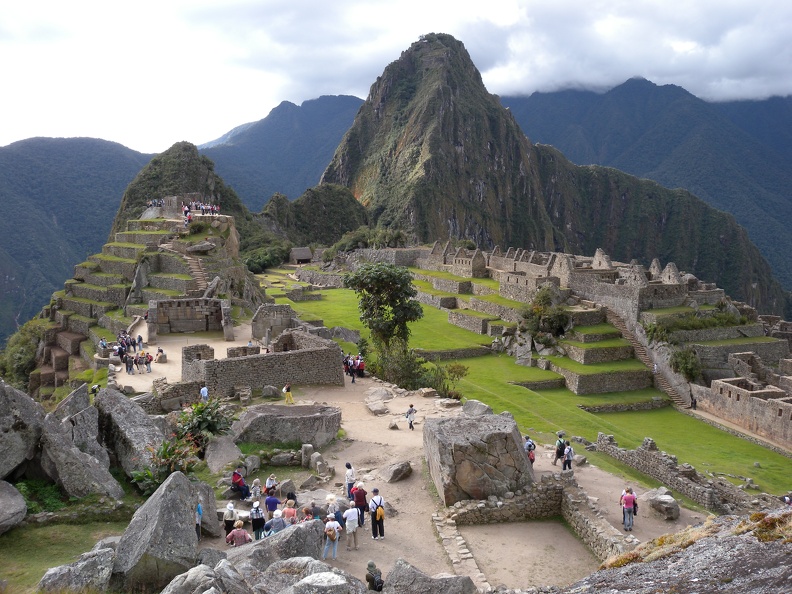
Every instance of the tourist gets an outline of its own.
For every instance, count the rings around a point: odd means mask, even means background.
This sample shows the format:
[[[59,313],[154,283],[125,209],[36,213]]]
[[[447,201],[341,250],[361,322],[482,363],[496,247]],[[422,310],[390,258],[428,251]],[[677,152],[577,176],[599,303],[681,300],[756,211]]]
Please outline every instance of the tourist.
[[[151,373],[151,364],[153,360],[153,357],[148,353],[142,353],[143,357],[144,357],[147,373]]]
[[[206,385],[203,385],[200,390],[200,394],[201,400],[204,404],[208,403],[209,398],[209,394],[208,389]]]
[[[202,518],[203,512],[200,500],[197,504],[195,514],[195,525],[196,533],[198,541],[202,540],[201,539],[201,528]]]
[[[285,395],[285,404],[293,404],[295,403],[292,395],[291,389],[291,385],[288,381],[282,390]]]
[[[265,531],[265,535],[268,536],[274,535],[288,527],[287,523],[285,521],[282,517],[282,510],[275,510],[272,515],[272,518],[264,525]]]
[[[328,551],[332,548],[332,559],[336,561],[338,540],[342,529],[341,525],[337,522],[334,515],[328,514],[326,519],[325,528],[325,543],[322,555],[322,561],[326,559]]]
[[[287,523],[292,525],[297,523],[297,511],[295,507],[295,501],[291,499],[286,501],[286,506],[283,512],[282,516]]]
[[[137,345],[139,350],[143,350],[144,346],[144,343],[142,335],[139,334],[137,337]]]
[[[259,478],[255,478],[252,484],[251,492],[251,496],[253,499],[258,501],[260,499],[262,492],[261,482]]]
[[[367,564],[366,580],[368,585],[368,590],[375,591],[382,591],[384,587],[384,582],[382,578],[382,573],[380,569],[378,569],[374,561],[369,561]]]
[[[360,511],[359,520],[359,526],[362,527],[365,523],[365,513],[368,507],[368,502],[366,498],[367,492],[364,488],[364,483],[358,481],[353,496],[354,505]]]
[[[276,489],[270,489],[268,492],[268,496],[266,497],[264,502],[269,519],[273,519],[275,511],[280,511],[276,509],[281,502],[274,494]]]
[[[266,479],[265,484],[265,489],[267,492],[277,490],[279,483],[277,480],[276,475],[273,473]]]
[[[327,514],[332,515],[337,522],[343,527],[344,525],[344,521],[343,516],[340,510],[340,507],[334,494],[328,494],[326,498],[327,508]]]
[[[697,410],[697,399],[694,397],[696,396],[691,395],[691,406],[692,410]]]
[[[164,350],[160,347],[158,347],[156,355],[154,359],[155,362],[160,363],[165,354],[164,355]]]
[[[626,488],[622,491],[619,503],[622,508],[623,512],[623,524],[625,520],[625,514],[623,504],[623,499],[627,492],[630,487],[624,487]],[[637,516],[638,512],[638,506],[637,495],[633,505],[633,517]]]
[[[535,452],[536,446],[532,439],[527,435],[525,437],[524,450],[532,467],[535,460]]]
[[[242,520],[237,520],[234,524],[234,528],[226,537],[226,542],[235,547],[249,543],[253,540],[248,532],[244,529]]]
[[[355,507],[349,507],[343,514],[344,523],[346,528],[347,536],[347,543],[346,550],[350,551],[354,541],[354,549],[358,551],[357,530],[359,526],[359,521],[360,511]]]
[[[566,445],[563,438],[564,432],[557,432],[558,439],[555,443],[555,455],[552,464],[556,466],[559,459],[563,459]]]
[[[632,531],[633,527],[634,510],[634,506],[637,499],[633,493],[631,487],[627,487],[624,495],[622,496],[621,501],[624,512],[623,514],[624,518],[624,531]]]
[[[373,494],[369,505],[371,514],[372,532],[372,538],[375,540],[380,539],[384,539],[384,500],[380,494],[379,496],[379,488],[374,488],[372,492]]]
[[[240,491],[241,500],[247,501],[251,499],[251,493],[249,488],[244,479],[243,473],[245,469],[241,466],[238,466],[232,474],[232,489]]]
[[[234,523],[239,519],[238,514],[235,510],[232,502],[229,502],[226,507],[223,518],[226,536],[232,531],[234,527]]]
[[[405,415],[408,421],[408,426],[410,430],[414,430],[414,423],[417,410],[414,408],[413,404],[410,404],[408,410]]]
[[[253,531],[256,540],[261,540],[264,536],[265,517],[259,501],[254,501],[253,506],[250,512],[250,517]]]
[[[299,523],[312,521],[314,520],[314,516],[311,508],[309,507],[304,507],[302,510],[302,517]]]
[[[574,451],[568,439],[565,443],[565,447],[563,457],[562,471],[565,470],[572,470],[572,460],[574,456]]]
[[[313,518],[321,520],[322,514],[321,507],[317,506],[316,502],[312,500],[310,504],[311,508],[311,513],[313,517]]]
[[[346,462],[345,466],[346,468],[345,478],[347,490],[347,498],[352,502],[353,498],[351,491],[354,486],[356,479],[356,473],[350,462]]]

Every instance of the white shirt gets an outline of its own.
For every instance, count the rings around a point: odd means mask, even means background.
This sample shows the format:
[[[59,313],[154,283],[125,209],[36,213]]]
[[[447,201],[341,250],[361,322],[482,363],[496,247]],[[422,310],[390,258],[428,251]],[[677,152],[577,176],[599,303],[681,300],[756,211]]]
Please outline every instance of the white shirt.
[[[355,482],[356,479],[354,467],[346,470],[345,479],[347,483],[351,483]]]
[[[348,531],[354,531],[358,524],[359,520],[359,510],[355,507],[351,507],[343,513],[343,517],[346,522],[348,527]]]
[[[375,513],[377,508],[384,505],[384,501],[381,495],[377,495],[372,497],[369,504],[371,513]]]

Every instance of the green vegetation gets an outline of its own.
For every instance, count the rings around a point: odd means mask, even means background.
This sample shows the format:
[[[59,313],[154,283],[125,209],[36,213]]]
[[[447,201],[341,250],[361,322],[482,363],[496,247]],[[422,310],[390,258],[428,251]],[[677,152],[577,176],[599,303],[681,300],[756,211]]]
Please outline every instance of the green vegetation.
[[[688,382],[694,382],[701,374],[702,370],[702,366],[700,361],[694,350],[689,346],[682,349],[678,349],[673,352],[669,360],[669,364],[674,371],[683,375]]]
[[[50,326],[50,321],[42,319],[32,319],[23,325],[8,341],[7,345],[0,353],[0,374],[10,385],[22,390],[26,389],[30,373],[35,369],[35,360],[38,344],[44,330]]]
[[[35,514],[43,511],[50,512],[58,511],[66,506],[65,497],[56,484],[47,481],[31,479],[17,482],[14,486],[24,498],[27,508],[29,514]]]
[[[226,434],[231,426],[231,421],[224,411],[220,410],[220,400],[212,399],[206,403],[200,402],[192,404],[187,410],[181,412],[177,426],[176,438],[186,440],[192,443],[199,456],[203,457],[206,446],[213,436]]]
[[[145,496],[151,495],[172,473],[178,471],[189,474],[196,465],[196,451],[193,442],[186,438],[176,438],[172,440],[164,440],[157,449],[150,448],[152,455],[151,464],[145,469],[132,472],[132,480],[141,490]]]
[[[523,306],[520,313],[527,331],[531,334],[535,334],[539,332],[544,332],[556,337],[563,333],[570,320],[569,314],[560,306],[552,304],[552,293],[548,286],[544,284],[536,293],[531,303],[527,306]]]

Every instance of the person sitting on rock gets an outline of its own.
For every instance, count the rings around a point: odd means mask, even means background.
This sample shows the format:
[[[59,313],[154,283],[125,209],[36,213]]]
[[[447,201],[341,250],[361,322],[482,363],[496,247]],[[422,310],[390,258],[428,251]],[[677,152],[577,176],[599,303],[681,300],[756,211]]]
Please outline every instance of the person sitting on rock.
[[[243,472],[243,467],[239,466],[232,474],[232,489],[240,491],[241,499],[246,501],[251,498],[251,493],[249,488],[244,479]]]

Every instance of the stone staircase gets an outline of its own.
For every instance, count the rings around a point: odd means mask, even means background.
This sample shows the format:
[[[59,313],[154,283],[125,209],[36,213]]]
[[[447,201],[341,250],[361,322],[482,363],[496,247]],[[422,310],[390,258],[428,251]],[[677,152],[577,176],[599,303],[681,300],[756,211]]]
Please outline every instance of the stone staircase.
[[[648,367],[652,368],[654,364],[646,349],[628,328],[623,319],[610,309],[606,307],[606,317],[607,321],[619,330],[624,338],[630,342],[634,350],[635,356]],[[662,375],[658,373],[653,375],[655,386],[669,396],[677,407],[682,408],[690,408],[690,404],[680,395]]]

